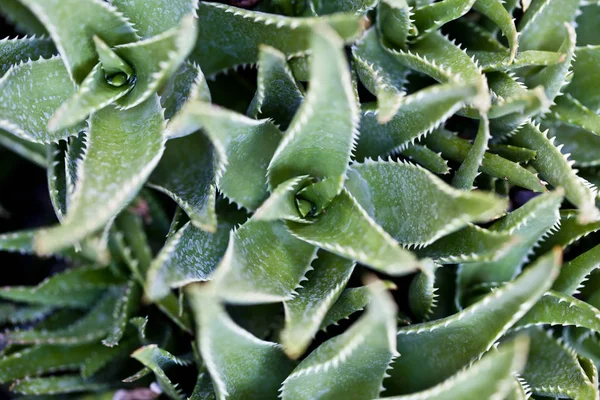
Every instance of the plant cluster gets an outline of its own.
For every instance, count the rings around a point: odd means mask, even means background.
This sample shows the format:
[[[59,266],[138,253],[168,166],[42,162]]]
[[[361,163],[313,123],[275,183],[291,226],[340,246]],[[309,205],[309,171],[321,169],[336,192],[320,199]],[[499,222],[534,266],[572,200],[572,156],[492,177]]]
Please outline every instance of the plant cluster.
[[[0,12],[27,36],[0,40],[0,144],[47,170],[48,192],[57,218],[56,225],[0,234],[0,250],[54,258],[66,268],[34,286],[0,287],[0,381],[17,394],[126,399],[266,399],[492,399],[563,398],[597,400],[600,359],[600,262],[598,193],[595,187],[600,181],[600,5],[588,0],[272,0],[221,3],[187,0],[1,0]]]

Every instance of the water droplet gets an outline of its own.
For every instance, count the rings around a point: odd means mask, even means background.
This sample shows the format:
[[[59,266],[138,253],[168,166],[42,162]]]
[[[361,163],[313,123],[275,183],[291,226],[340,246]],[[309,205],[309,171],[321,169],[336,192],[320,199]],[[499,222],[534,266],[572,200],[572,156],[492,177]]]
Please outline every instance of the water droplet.
[[[118,73],[114,75],[113,76],[107,77],[107,82],[112,86],[116,87],[120,87],[128,83],[128,79],[126,74],[124,73]]]

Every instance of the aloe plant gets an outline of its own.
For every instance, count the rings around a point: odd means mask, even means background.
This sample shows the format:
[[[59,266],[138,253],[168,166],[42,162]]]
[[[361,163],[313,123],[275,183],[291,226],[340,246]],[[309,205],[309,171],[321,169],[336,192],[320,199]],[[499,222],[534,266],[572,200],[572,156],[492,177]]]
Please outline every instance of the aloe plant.
[[[67,267],[35,285],[0,286],[0,383],[14,394],[100,398],[243,399],[506,399],[549,398],[598,399],[600,358],[600,244],[600,213],[597,188],[600,181],[599,4],[582,0],[278,0],[211,2],[192,0],[2,0],[0,11],[21,36],[0,40],[0,145],[44,169],[55,224],[0,233],[0,250],[38,256]],[[17,283],[27,281],[28,270],[7,264]]]

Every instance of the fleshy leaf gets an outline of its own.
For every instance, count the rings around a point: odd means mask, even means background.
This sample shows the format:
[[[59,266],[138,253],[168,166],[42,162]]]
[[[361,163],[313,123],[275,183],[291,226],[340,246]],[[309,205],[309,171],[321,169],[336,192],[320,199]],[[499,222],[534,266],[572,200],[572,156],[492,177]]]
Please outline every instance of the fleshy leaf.
[[[583,104],[594,111],[600,110],[600,88],[598,80],[593,78],[595,69],[600,62],[600,46],[588,46],[575,49],[575,59],[573,63],[573,79],[565,91],[573,96]]]
[[[186,224],[167,240],[163,248],[153,261],[148,272],[146,286],[146,293],[152,299],[158,299],[167,295],[171,288],[178,288],[193,282],[204,281],[211,279],[213,271],[225,253],[229,239],[229,232],[234,227],[232,223],[224,219],[220,219],[216,231],[212,233],[208,233],[193,226],[189,223]]]
[[[584,281],[591,272],[600,266],[600,245],[596,245],[596,246],[575,258],[565,263],[561,269],[561,271],[552,288],[552,289],[565,294],[570,295],[576,294]]]
[[[573,325],[577,327],[584,327],[600,333],[600,310],[599,310],[585,302],[568,295],[553,291],[547,291],[519,322],[514,325],[515,330],[535,325],[559,325],[564,326]]]
[[[507,284],[459,313],[443,319],[402,328],[398,332],[398,350],[402,356],[394,363],[390,378],[383,383],[389,394],[404,394],[416,392],[437,384],[448,378],[490,349],[497,340],[517,321],[529,310],[549,287],[558,273],[561,255],[558,249],[538,259],[535,264],[514,281]],[[469,335],[462,334],[466,330],[470,331]]]
[[[83,121],[91,114],[102,109],[122,97],[126,95],[132,90],[132,85],[126,84],[118,87],[110,84],[106,78],[106,74],[101,64],[97,64],[83,81],[75,94],[71,97],[58,108],[48,123],[48,128],[52,131],[63,131]]]
[[[436,262],[440,264],[451,264],[463,262],[493,261],[498,259],[508,252],[517,241],[511,233],[505,232],[497,232],[481,228],[476,225],[469,224],[464,228],[439,239],[422,249],[417,250],[418,256],[431,258]]]
[[[487,17],[499,26],[509,44],[510,50],[509,62],[513,62],[514,59],[517,53],[518,44],[517,31],[514,21],[511,15],[505,7],[503,3],[506,3],[502,0],[476,0],[472,7]]]
[[[87,138],[87,148],[78,173],[79,181],[72,196],[72,203],[62,225],[42,231],[36,237],[34,247],[39,254],[47,254],[76,242],[100,228],[118,213],[135,195],[163,154],[165,140],[163,136],[164,122],[158,98],[155,96],[138,107],[125,111],[118,111],[112,107],[103,109],[91,117],[90,126]]]
[[[230,302],[245,303],[277,302],[292,298],[301,280],[309,269],[316,252],[315,247],[296,238],[288,233],[282,221],[262,221],[251,219],[231,234],[227,250],[215,273],[214,280],[219,296]]]
[[[520,52],[512,63],[508,54],[497,52],[477,51],[471,52],[475,57],[485,72],[498,71],[508,71],[530,66],[546,66],[556,64],[564,61],[565,55],[558,52],[541,51],[532,50]]]
[[[561,26],[565,24],[570,24],[574,22],[581,2],[578,0],[535,0],[524,14],[519,23],[519,43],[521,51],[530,50],[543,50],[556,51],[563,41],[564,35],[561,30]]]
[[[582,128],[557,122],[554,122],[543,126],[549,128],[548,135],[556,138],[556,141],[565,145],[560,151],[564,150],[565,154],[570,154],[569,159],[574,162],[574,165],[580,167],[595,166],[600,165],[600,136]]]
[[[411,18],[413,14],[412,10],[406,0],[384,0],[379,2],[377,12],[377,31],[382,39],[389,41],[395,47],[405,47],[410,36],[415,36],[419,33]]]
[[[472,146],[464,161],[454,175],[452,182],[452,186],[456,187],[456,188],[469,191],[473,188],[473,184],[478,174],[484,156],[487,149],[490,138],[489,122],[487,117],[482,116],[479,123],[479,129]]]
[[[502,346],[497,350],[492,350],[472,365],[439,384],[425,391],[403,396],[386,397],[390,400],[452,400],[456,399],[469,400],[504,398],[512,388],[513,380],[513,374],[522,370],[525,366],[528,347],[528,340],[524,337],[519,337]]]
[[[421,320],[427,320],[433,312],[437,302],[435,293],[436,289],[434,285],[435,283],[435,270],[423,271],[418,273],[411,282],[408,293],[411,312]]]
[[[327,330],[328,327],[332,325],[338,325],[338,322],[344,319],[348,319],[353,314],[363,310],[365,306],[371,301],[370,290],[367,285],[351,288],[346,288],[340,295],[337,301],[332,306],[324,317],[320,327],[321,330]],[[395,285],[388,283],[387,288],[396,289]]]
[[[499,144],[490,144],[488,150],[493,153],[498,155],[511,161],[519,163],[526,163],[536,158],[536,151],[521,147]]]
[[[31,37],[16,38],[12,39],[7,38],[0,40],[0,77],[6,73],[11,66],[24,62],[30,59],[49,58],[57,54],[56,48],[50,39],[45,37],[38,37],[33,36]]]
[[[8,21],[15,25],[15,29],[23,33],[39,35],[47,35],[47,30],[29,9],[18,0],[4,0],[0,6],[0,11]]]
[[[292,358],[297,358],[302,355],[309,345],[313,337],[317,332],[326,314],[341,294],[354,269],[354,263],[328,252],[320,252],[317,259],[313,263],[314,271],[308,273],[306,282],[298,290],[298,294],[292,299],[284,302],[286,316],[285,327],[280,335],[285,352]]]
[[[65,158],[66,144],[64,143],[51,143],[46,145],[47,157],[46,165],[48,166],[46,172],[48,186],[48,190],[50,198],[55,214],[60,221],[66,213],[67,209],[67,195],[68,189],[67,187]]]
[[[106,337],[111,327],[113,312],[117,303],[120,292],[119,287],[113,287],[100,297],[90,309],[88,313],[68,326],[62,328],[51,330],[32,328],[34,329],[9,331],[3,334],[3,338],[7,343],[26,344],[79,344],[97,341],[102,338]]]
[[[138,37],[128,20],[111,5],[101,0],[21,0],[39,19],[48,30],[65,63],[70,75],[76,83],[81,83],[97,62],[97,56],[92,36],[97,35],[111,47],[121,44],[136,41]],[[78,23],[65,23],[65,18]]]
[[[413,16],[414,22],[419,33],[419,38],[425,37],[430,33],[435,31],[448,22],[457,19],[467,13],[473,6],[476,0],[442,0],[416,9]]]
[[[286,226],[294,236],[306,242],[324,249],[340,256],[354,260],[387,274],[394,275],[402,275],[415,271],[419,266],[418,262],[414,255],[401,247],[398,243],[373,220],[358,202],[347,190],[343,189],[341,193],[332,201],[325,211],[310,224],[302,224],[289,221]]]
[[[363,106],[360,128],[361,135],[356,150],[356,159],[361,160],[368,157],[374,157],[386,155],[396,149],[401,149],[430,133],[477,95],[478,87],[472,84],[456,83],[448,83],[449,84],[434,85],[407,96],[399,100],[396,114],[386,124],[381,124],[379,120],[379,112],[373,110],[368,104]]]
[[[386,293],[383,283],[371,286],[371,302],[365,314],[344,333],[323,343],[303,360],[285,380],[281,389],[281,399],[316,399],[339,398],[372,399],[379,396],[382,382],[391,361],[397,356],[395,331],[396,327],[396,306],[390,295]],[[365,364],[370,367],[365,369]]]
[[[359,78],[368,90],[377,97],[378,103],[378,109],[377,118],[380,123],[388,122],[396,113],[401,105],[402,97],[405,95],[402,89],[405,83],[409,70],[403,67],[395,61],[393,57],[385,51],[380,43],[375,28],[371,28],[366,33],[352,48],[353,61]],[[379,8],[385,7],[386,2],[381,2]]]
[[[375,162],[370,160],[362,164],[354,164],[349,172],[346,187],[356,198],[362,207],[382,228],[403,245],[425,246],[445,235],[454,232],[470,222],[486,221],[502,213],[508,207],[505,200],[486,193],[460,191],[452,188],[434,175],[422,168],[408,163],[379,161]]]
[[[581,179],[572,168],[567,156],[561,153],[561,146],[555,147],[553,144],[553,139],[549,139],[546,132],[541,132],[539,127],[529,123],[521,127],[515,135],[510,138],[510,143],[519,146],[529,148],[537,152],[536,158],[531,163],[539,172],[542,177],[555,187],[562,187],[565,191],[566,198],[581,210],[580,220],[590,222],[600,218],[600,212],[595,205],[595,201],[596,193],[587,186],[586,182]]]
[[[586,107],[576,99],[569,94],[567,94],[556,99],[555,104],[551,110],[552,116],[561,121],[568,124],[580,127],[596,135],[600,136],[600,116]]]
[[[197,101],[188,101],[183,110],[170,126],[171,131],[192,131],[201,127],[210,139],[219,157],[216,175],[217,186],[224,195],[239,205],[251,210],[256,209],[268,196],[267,180],[266,176],[268,163],[281,139],[281,132],[270,120],[255,120],[222,108]]]
[[[162,87],[183,62],[192,50],[196,36],[196,19],[192,14],[184,17],[178,26],[151,38],[115,47],[115,53],[125,60],[135,71],[135,85],[129,93],[117,101],[118,106],[124,109],[131,109],[148,99]]]
[[[540,252],[548,249],[554,246],[566,247],[593,232],[600,230],[600,219],[592,222],[582,223],[580,216],[582,215],[576,210],[561,210],[560,215],[560,227],[555,233],[543,242],[539,250]]]
[[[52,276],[46,279],[36,286],[32,287],[22,286],[14,286],[4,287],[0,289],[0,297],[4,299],[32,304],[41,304],[50,306],[83,308],[92,304],[105,289],[122,282],[116,278],[108,268],[87,267],[74,268]]]
[[[172,383],[163,370],[166,366],[173,365],[183,365],[187,364],[186,362],[153,344],[145,346],[135,351],[131,356],[148,368],[153,372],[161,388],[168,397],[175,400],[183,400],[184,398],[183,394],[177,389],[177,385]]]
[[[441,157],[441,155],[431,150],[426,146],[422,145],[413,145],[412,143],[398,153],[410,160],[420,165],[426,169],[436,174],[442,174],[440,175],[448,174],[450,170],[446,160]]]
[[[291,18],[251,11],[220,4],[200,2],[198,10],[198,27],[199,31],[196,48],[192,54],[192,59],[198,62],[205,74],[209,76],[221,71],[237,66],[250,63],[256,63],[259,55],[259,45],[264,44],[275,48],[288,56],[293,55],[306,54],[309,50],[312,33],[316,26],[323,23],[329,25],[345,42],[351,42],[361,34],[364,28],[361,17],[350,14],[337,14],[321,18],[312,17],[306,18]],[[218,31],[219,35],[214,34]]]
[[[499,179],[506,179],[510,183],[529,189],[536,192],[542,192],[546,191],[545,187],[541,180],[533,173],[522,167],[518,164],[491,153],[485,153],[481,165],[481,172]],[[467,141],[459,138],[454,134],[450,132],[442,130],[437,130],[425,138],[425,144],[433,150],[441,152],[444,157],[454,161],[461,162],[465,160],[472,145]]]
[[[286,180],[302,175],[307,175],[317,179],[327,179],[333,195],[337,195],[342,189],[350,156],[358,135],[359,112],[356,98],[353,91],[350,74],[346,66],[342,40],[331,30],[321,26],[315,30],[311,43],[312,50],[310,87],[305,100],[294,117],[285,135],[274,154],[268,168],[269,184],[273,189]]]
[[[538,328],[532,328],[527,331],[531,339],[528,361],[522,375],[525,380],[530,384],[533,393],[546,396],[567,397],[593,400],[598,397],[598,391],[588,379],[581,367],[574,351],[552,337],[552,335]]]
[[[108,335],[102,342],[105,346],[110,347],[117,346],[123,337],[129,320],[140,306],[140,298],[141,292],[140,287],[136,281],[132,279],[125,285],[123,287],[119,294],[119,297],[114,307],[112,317],[113,322],[108,331]]]
[[[272,192],[268,199],[261,205],[254,215],[255,220],[271,221],[280,219],[290,220],[302,223],[307,223],[310,221],[301,218],[296,202],[296,195],[299,190],[310,181],[308,176],[300,176],[289,180],[282,183],[276,188]]]
[[[49,59],[42,59],[35,61],[31,61],[14,66],[0,78],[0,102],[5,105],[0,110],[0,127],[25,140],[42,143],[54,142],[77,133],[82,127],[75,127],[51,133],[47,128],[48,120],[58,107],[75,93],[76,87],[71,81],[62,60],[57,57]],[[36,82],[34,91],[31,86],[32,82]]]
[[[204,75],[198,66],[189,62],[185,62],[180,67],[158,92],[161,98],[161,104],[165,110],[165,119],[170,120],[176,116],[182,109],[186,102],[196,99],[209,103],[211,102],[211,93]],[[193,133],[193,132],[186,132],[175,135],[171,132],[166,133],[169,138],[173,138]]]
[[[38,395],[58,395],[76,392],[95,391],[100,391],[109,387],[109,384],[92,380],[87,380],[78,375],[65,375],[61,376],[54,376],[21,380],[14,383],[10,388],[12,392],[20,394],[33,396]]]
[[[156,168],[152,173],[149,179],[150,186],[166,194],[174,200],[186,213],[195,227],[211,232],[215,231],[217,223],[215,209],[216,190],[214,180],[214,156],[209,139],[199,132],[180,138],[172,139],[167,142],[165,151]]]
[[[41,167],[47,167],[46,158],[46,150],[44,145],[23,139],[0,128],[0,146],[8,149],[22,157]]]
[[[352,12],[358,14],[365,13],[376,6],[377,0],[311,0],[314,4],[315,10],[318,15],[323,15],[341,12]]]
[[[274,48],[267,46],[262,46],[260,50],[258,63],[259,65],[257,81],[257,92],[249,107],[247,114],[253,118],[264,117],[271,118],[280,126],[282,130],[286,130],[292,120],[295,113],[304,99],[304,95],[296,82],[288,65],[284,54]]]
[[[131,1],[125,0],[111,0],[111,3],[121,12],[126,15],[134,26],[137,34],[141,37],[146,38],[160,34],[178,25],[179,22],[193,11],[197,6],[197,0],[146,0],[142,1],[138,0]]]
[[[261,340],[234,323],[209,288],[194,286],[187,290],[191,305],[196,315],[198,345],[204,362],[211,376],[217,399],[222,400],[228,398],[243,398],[252,399],[277,397],[277,391],[285,378],[293,368],[293,364],[285,355],[282,348],[279,344]]]
[[[529,201],[524,205],[495,222],[489,229],[494,232],[505,233],[511,235],[516,238],[515,243],[500,259],[489,262],[463,263],[459,269],[457,283],[458,287],[457,296],[459,303],[463,301],[462,297],[468,289],[481,283],[505,282],[514,279],[521,269],[535,245],[539,243],[542,238],[557,228],[560,218],[558,210],[563,199],[562,193],[557,192],[551,192],[539,196]]]

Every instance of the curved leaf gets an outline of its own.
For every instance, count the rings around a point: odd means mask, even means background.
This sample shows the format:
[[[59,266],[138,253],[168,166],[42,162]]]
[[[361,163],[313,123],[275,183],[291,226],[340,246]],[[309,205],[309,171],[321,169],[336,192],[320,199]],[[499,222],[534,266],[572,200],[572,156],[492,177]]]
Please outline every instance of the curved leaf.
[[[600,245],[596,245],[596,246],[570,261],[566,262],[561,269],[561,271],[552,288],[552,289],[565,294],[570,295],[576,294],[589,274],[594,270],[600,266]]]
[[[351,153],[358,136],[359,110],[343,52],[343,43],[334,32],[324,27],[318,27],[311,41],[312,54],[311,63],[311,84],[305,100],[300,107],[284,137],[274,154],[268,167],[269,187],[274,188],[286,180],[302,175],[308,175],[313,178],[329,180],[332,197],[341,192]]]
[[[245,398],[249,399],[266,398],[275,398],[281,383],[293,368],[293,364],[285,355],[281,346],[275,343],[260,340],[234,323],[225,311],[223,305],[219,303],[209,289],[196,286],[191,286],[187,291],[192,308],[196,315],[198,345],[203,360],[211,376],[217,399],[222,400],[228,398]]]
[[[121,44],[136,41],[138,37],[128,20],[111,5],[101,0],[19,0],[29,8],[42,23],[48,31],[65,62],[66,67],[70,75],[76,83],[81,83],[97,62],[97,56],[92,36],[97,35],[111,47]],[[65,15],[72,21],[77,21],[77,23],[64,23]]]
[[[384,386],[389,390],[388,394],[400,394],[417,392],[439,383],[448,378],[477,358],[486,351],[517,321],[529,310],[549,287],[558,273],[561,252],[557,250],[538,259],[537,263],[512,282],[507,284],[459,313],[443,319],[402,328],[398,331],[398,350],[402,356],[394,363],[390,378],[384,382]],[[465,330],[469,331],[470,335],[464,335]]]
[[[72,203],[62,225],[44,230],[36,235],[34,247],[39,254],[48,254],[78,241],[100,228],[118,213],[135,195],[156,165],[163,153],[165,140],[163,136],[164,122],[158,98],[155,96],[138,107],[125,111],[118,111],[112,107],[103,109],[91,117],[90,126],[87,138],[87,148],[78,173],[79,181],[72,196]]]
[[[499,26],[509,44],[510,50],[509,62],[513,61],[517,53],[518,45],[518,33],[513,19],[511,15],[505,7],[503,3],[506,3],[502,0],[476,0],[473,6],[474,9],[480,12]]]
[[[173,365],[185,365],[185,362],[166,351],[153,344],[142,347],[134,352],[131,356],[137,360],[152,371],[164,393],[170,398],[176,400],[182,400],[185,398],[176,385],[172,383],[163,370],[166,366]]]
[[[452,186],[464,190],[472,190],[475,179],[479,173],[479,170],[484,156],[487,149],[490,138],[489,122],[487,116],[482,116],[479,123],[479,129],[475,138],[472,146],[464,161],[454,175],[452,182]]]
[[[196,48],[192,54],[192,59],[197,61],[206,75],[210,76],[221,71],[240,65],[257,62],[259,53],[259,45],[264,44],[275,48],[288,56],[293,55],[306,54],[309,50],[312,33],[316,26],[323,23],[329,25],[344,41],[349,42],[357,38],[363,32],[363,23],[361,17],[350,14],[338,14],[321,18],[314,17],[308,18],[292,18],[251,11],[215,3],[200,2],[198,9],[198,36]]]
[[[160,34],[178,25],[180,21],[197,7],[197,0],[145,0],[141,1],[137,0],[132,1],[126,0],[111,0],[110,2],[122,13],[127,16],[135,28],[137,34],[141,37],[146,38]]]
[[[49,58],[57,54],[56,49],[53,43],[49,38],[43,37],[35,37],[35,35],[30,37],[15,38],[13,39],[7,38],[0,40],[0,77],[6,73],[11,66],[33,59],[44,58]]]
[[[365,314],[344,333],[329,340],[322,344],[305,358],[286,379],[281,388],[281,399],[322,399],[351,397],[357,399],[372,399],[380,394],[382,382],[391,361],[397,356],[394,332],[395,328],[396,307],[391,298],[385,291],[383,283],[371,286],[371,302]],[[366,364],[369,368],[365,369]]]
[[[413,18],[416,27],[419,33],[418,39],[425,37],[430,33],[437,30],[447,22],[457,19],[467,13],[473,6],[476,0],[444,0],[420,7],[415,10]]]
[[[574,22],[581,2],[578,0],[535,0],[526,11],[520,21],[518,25],[520,50],[543,50],[556,51],[560,46],[564,36],[559,28],[566,23],[570,24]]]
[[[417,145],[412,145],[412,143],[398,153],[405,157],[410,161],[412,161],[420,165],[426,169],[436,174],[442,174],[440,175],[448,174],[450,170],[446,160],[442,158],[440,154],[430,150],[427,146]]]
[[[411,282],[408,293],[409,299],[409,305],[412,313],[417,316],[421,320],[428,320],[437,304],[435,290],[435,270],[432,271],[424,271],[417,274]],[[440,267],[436,265],[435,267]]]
[[[579,47],[575,49],[575,55],[573,63],[573,79],[565,91],[573,96],[583,104],[594,111],[600,110],[600,87],[597,80],[593,78],[593,72],[600,61],[600,46],[591,46]]]
[[[458,191],[450,187],[434,175],[422,168],[408,163],[376,161],[368,161],[363,164],[354,164],[351,169],[346,186],[371,217],[387,232],[399,242],[405,245],[424,246],[463,227],[469,222],[486,221],[502,213],[506,208],[506,202],[500,198],[484,193]]]
[[[350,277],[354,269],[354,264],[331,253],[321,252],[313,263],[312,267],[314,271],[308,273],[306,277],[307,281],[297,290],[298,294],[292,299],[284,302],[284,307],[286,315],[284,328],[280,335],[285,352],[292,358],[297,358],[302,355],[319,329],[325,316],[332,306],[338,299]]]

